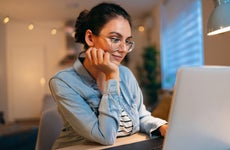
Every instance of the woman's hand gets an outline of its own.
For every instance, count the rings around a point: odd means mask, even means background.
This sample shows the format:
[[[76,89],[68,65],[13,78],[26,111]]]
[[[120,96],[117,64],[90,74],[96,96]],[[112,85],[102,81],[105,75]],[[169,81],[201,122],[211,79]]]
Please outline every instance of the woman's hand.
[[[165,137],[167,130],[168,126],[169,125],[166,124],[162,125],[159,129],[159,130],[161,134],[161,135]]]
[[[106,80],[113,79],[119,79],[119,71],[118,66],[114,63],[110,61],[110,53],[107,52],[101,49],[99,49],[91,47],[86,52],[86,57],[93,67],[99,71],[104,73],[106,77]]]

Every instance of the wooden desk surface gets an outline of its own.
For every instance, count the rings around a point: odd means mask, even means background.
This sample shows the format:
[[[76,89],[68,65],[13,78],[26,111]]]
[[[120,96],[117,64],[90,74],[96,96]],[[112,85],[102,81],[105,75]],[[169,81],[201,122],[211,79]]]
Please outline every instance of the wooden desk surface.
[[[114,142],[116,143],[110,146],[104,146],[97,143],[92,142],[86,143],[79,145],[71,146],[59,149],[57,150],[96,150],[112,147],[119,146],[121,145],[133,143],[141,141],[148,140],[149,138],[146,134],[142,133],[137,133],[135,134],[130,136],[117,138],[116,142]]]

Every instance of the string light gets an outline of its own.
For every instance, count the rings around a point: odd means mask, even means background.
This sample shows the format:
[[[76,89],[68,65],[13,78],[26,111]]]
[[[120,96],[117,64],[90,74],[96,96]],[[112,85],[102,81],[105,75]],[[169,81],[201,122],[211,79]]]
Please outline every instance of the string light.
[[[75,32],[72,32],[71,35],[74,39],[75,37]]]
[[[35,29],[34,28],[34,25],[32,23],[28,25],[28,29],[31,30]]]
[[[9,21],[13,20],[9,17],[7,16],[4,18],[3,18],[2,22],[5,24],[9,23]],[[31,24],[28,24],[27,29],[30,30],[34,30],[35,26],[33,23],[29,23]],[[50,31],[50,34],[55,35],[57,34],[57,30],[58,29],[54,28]],[[19,20],[18,20],[14,20],[12,21],[23,22]]]
[[[56,35],[57,33],[57,31],[54,27],[51,31],[51,32],[52,35]]]
[[[3,23],[6,24],[10,21],[10,18],[9,17],[5,17],[3,20]]]
[[[142,32],[145,30],[144,26],[139,26],[138,29],[141,33]]]
[[[10,23],[8,22],[12,19],[11,18],[7,16],[3,19],[3,23],[5,24]],[[57,33],[57,29],[56,28],[52,28],[50,32],[51,35],[56,35]],[[34,30],[34,26],[35,27],[33,23],[31,23],[27,26],[28,30]],[[144,26],[139,26],[138,30],[141,32],[145,31],[144,30]],[[70,32],[71,36],[72,37],[74,38],[75,36],[75,32],[71,30],[71,34]],[[18,22],[21,20],[17,20]]]
[[[44,86],[46,82],[45,78],[43,76],[42,78],[41,76],[40,81],[41,86]]]

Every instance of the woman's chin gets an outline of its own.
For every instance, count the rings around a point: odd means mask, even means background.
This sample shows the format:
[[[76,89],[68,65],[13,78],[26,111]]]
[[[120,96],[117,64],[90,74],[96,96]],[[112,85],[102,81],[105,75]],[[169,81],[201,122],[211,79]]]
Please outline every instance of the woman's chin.
[[[117,65],[120,65],[121,62],[115,60],[111,60],[111,62]]]

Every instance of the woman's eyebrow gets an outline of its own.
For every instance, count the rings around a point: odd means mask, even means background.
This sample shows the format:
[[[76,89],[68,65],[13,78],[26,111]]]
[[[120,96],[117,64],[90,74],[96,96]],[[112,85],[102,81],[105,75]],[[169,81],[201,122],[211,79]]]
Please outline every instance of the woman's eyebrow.
[[[115,34],[120,37],[123,37],[123,35],[117,32],[110,32],[109,35],[111,35]],[[131,36],[130,36],[125,39],[129,39],[133,37]]]

